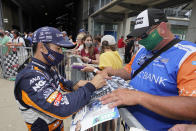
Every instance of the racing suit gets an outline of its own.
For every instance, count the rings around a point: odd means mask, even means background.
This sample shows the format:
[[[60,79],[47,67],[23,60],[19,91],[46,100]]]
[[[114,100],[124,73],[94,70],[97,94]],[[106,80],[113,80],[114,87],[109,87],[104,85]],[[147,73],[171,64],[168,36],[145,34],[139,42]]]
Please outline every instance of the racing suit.
[[[52,67],[45,64],[38,60],[39,59],[32,58],[32,62],[25,67],[17,76],[15,84],[14,94],[20,110],[24,118],[26,124],[29,131],[60,131],[64,130],[63,123],[63,119],[66,119],[70,115],[71,115],[85,105],[86,105],[89,100],[91,95],[96,89],[93,84],[88,82],[85,86],[81,87],[76,91],[72,92],[73,82],[66,79],[59,75],[59,73]]]

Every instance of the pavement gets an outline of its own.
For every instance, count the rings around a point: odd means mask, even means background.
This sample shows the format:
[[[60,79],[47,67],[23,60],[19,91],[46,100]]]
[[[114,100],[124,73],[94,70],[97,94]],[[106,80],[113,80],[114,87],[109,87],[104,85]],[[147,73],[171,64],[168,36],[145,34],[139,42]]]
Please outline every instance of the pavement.
[[[16,103],[14,95],[14,81],[10,81],[2,79],[0,79],[0,131],[27,131],[27,128],[23,120],[22,115],[21,115],[19,110],[16,104]],[[69,127],[71,118],[67,118],[69,119],[64,120],[65,131],[69,131]]]

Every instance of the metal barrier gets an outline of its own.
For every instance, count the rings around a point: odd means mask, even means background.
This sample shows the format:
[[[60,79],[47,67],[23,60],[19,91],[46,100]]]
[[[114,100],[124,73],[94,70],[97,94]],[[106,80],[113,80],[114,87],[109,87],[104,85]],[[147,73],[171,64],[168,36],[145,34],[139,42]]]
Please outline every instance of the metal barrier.
[[[81,80],[90,80],[94,77],[92,73],[88,72],[90,73],[82,72],[78,69],[71,69],[71,65],[74,63],[83,63],[83,62],[79,57],[75,57],[75,55],[69,55],[68,57],[70,60],[70,64],[69,64],[71,75],[70,79],[74,82]]]
[[[134,127],[136,128],[145,130],[145,129],[136,119],[126,108],[119,108],[120,118],[117,119],[117,122],[116,131],[120,131],[121,120],[125,122],[127,126],[128,127],[124,130],[127,131],[128,131],[130,127]],[[91,73],[86,73],[82,72],[79,70],[77,70],[73,69],[73,71],[70,67],[71,75],[71,80],[74,81],[84,80],[91,79],[93,78],[93,74]],[[79,63],[83,63],[81,59],[79,58],[77,58],[73,56],[69,58],[71,59],[70,65],[75,62]],[[99,126],[102,124],[100,124],[98,125],[94,127],[93,126],[93,131],[103,131],[102,126]]]
[[[8,79],[12,79],[14,80],[17,74],[17,71],[21,64],[22,65],[25,61],[25,60],[33,55],[32,48],[30,47],[14,47],[10,48],[9,53],[8,51],[8,47],[3,45],[4,46],[0,46],[0,66],[1,70],[0,70],[1,72],[0,73],[2,78]]]
[[[128,127],[128,128],[124,130],[129,131],[129,128],[132,127],[133,127],[145,130],[145,129],[137,120],[126,108],[120,108],[119,111],[121,119],[125,122]],[[117,122],[117,127],[116,131],[120,131],[120,117]]]
[[[85,72],[81,72],[80,70],[74,69],[72,70],[71,71],[71,80],[74,82],[81,80],[87,80],[87,73]],[[75,57],[71,57],[71,63],[80,62],[78,63],[82,63],[84,62],[80,61],[80,59]]]
[[[69,64],[70,66],[69,62],[70,63],[69,57],[67,57],[71,54],[70,53],[63,50],[63,53],[64,57],[60,64],[58,64],[57,68],[59,72],[61,75],[62,76],[68,79],[70,79],[70,69]]]

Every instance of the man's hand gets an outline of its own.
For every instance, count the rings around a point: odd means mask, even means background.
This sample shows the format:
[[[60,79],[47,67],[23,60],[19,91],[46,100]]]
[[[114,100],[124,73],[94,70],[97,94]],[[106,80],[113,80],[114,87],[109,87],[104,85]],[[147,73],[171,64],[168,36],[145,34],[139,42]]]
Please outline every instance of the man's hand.
[[[109,77],[108,74],[108,73],[104,71],[98,71],[95,73],[103,75],[105,79],[111,79],[110,75]]]
[[[86,65],[85,66],[82,70],[81,68],[81,71],[86,72],[93,72],[94,69],[96,69],[92,66]]]
[[[96,89],[98,89],[104,86],[105,85],[106,85],[105,75],[103,74],[97,74],[90,82],[94,85]]]
[[[114,70],[112,67],[108,67],[104,68],[104,69],[105,70],[101,71],[109,75],[109,76],[113,75],[110,73],[115,71]]]
[[[134,90],[126,89],[116,89],[118,90],[114,90],[113,92],[102,97],[101,97],[100,101],[101,99],[103,105],[104,104],[112,103],[108,106],[111,108],[113,108],[120,105],[135,105],[139,104],[140,97],[139,97],[140,95],[139,94],[140,92]]]
[[[72,88],[75,90],[76,90],[80,87],[84,86],[87,82],[90,82],[86,80],[81,80]]]
[[[85,57],[81,57],[81,58],[85,63],[89,63],[90,59],[91,58]]]

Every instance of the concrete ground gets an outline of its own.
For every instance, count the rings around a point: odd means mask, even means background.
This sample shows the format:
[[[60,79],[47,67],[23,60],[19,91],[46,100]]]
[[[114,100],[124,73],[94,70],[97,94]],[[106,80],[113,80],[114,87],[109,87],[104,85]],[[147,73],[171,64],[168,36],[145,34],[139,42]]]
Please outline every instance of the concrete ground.
[[[0,131],[27,131],[27,129],[19,110],[16,104],[16,102],[14,96],[14,83],[13,81],[3,80],[5,79],[0,79]],[[70,119],[71,118],[64,120],[65,130],[65,131],[69,131]]]

